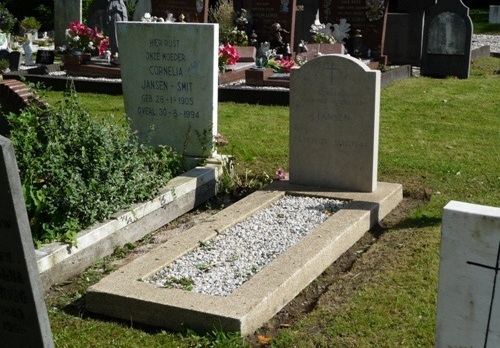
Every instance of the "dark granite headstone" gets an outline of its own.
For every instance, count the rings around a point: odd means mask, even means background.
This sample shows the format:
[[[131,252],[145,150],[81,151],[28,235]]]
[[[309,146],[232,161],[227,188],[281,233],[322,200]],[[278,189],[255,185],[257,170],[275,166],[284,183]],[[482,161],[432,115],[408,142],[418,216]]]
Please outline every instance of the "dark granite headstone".
[[[295,24],[294,42],[294,46],[293,48],[295,52],[299,51],[297,45],[303,40],[310,43],[311,37],[310,29],[315,20],[318,7],[318,0],[297,0]]]
[[[55,56],[55,52],[52,50],[38,50],[37,52],[36,59],[36,63],[39,64],[49,65],[54,63]]]
[[[54,347],[51,330],[37,266],[33,244],[14,151],[12,143],[7,138],[0,136],[0,189],[2,196],[0,203],[0,232],[2,240],[0,244],[0,340],[2,347]]]
[[[388,0],[321,0],[319,9],[320,19],[321,23],[327,23],[336,24],[340,23],[340,19],[346,19],[347,23],[351,24],[350,38],[346,42],[346,47],[349,53],[353,53],[355,44],[354,36],[359,29],[362,37],[361,57],[369,57],[378,58],[382,64],[387,64],[387,58],[384,53],[384,48],[386,21]]]
[[[297,0],[243,0],[234,3],[235,9],[237,13],[243,8],[248,11],[250,22],[250,28],[256,32],[259,42],[271,42],[275,41],[275,31],[273,28],[273,23],[279,23],[282,29],[290,33],[282,33],[283,41],[289,45],[292,51],[294,47],[295,26],[296,6]]]
[[[472,39],[472,21],[469,15],[469,8],[465,6],[461,0],[449,0],[447,1],[440,1],[429,9],[429,17],[424,28],[424,32],[423,47],[421,65],[421,73],[423,76],[436,77],[442,77],[455,76],[459,78],[468,78],[470,71],[471,41]]]
[[[10,65],[9,67],[11,71],[18,71],[20,67],[21,63],[21,52],[18,51],[14,51],[10,53],[9,58]]]
[[[209,0],[151,0],[152,13],[151,14],[158,17],[167,18],[167,15],[171,13],[176,20],[180,21],[179,17],[182,13],[185,22],[204,23],[208,23],[208,18]]]
[[[387,20],[384,53],[389,57],[392,64],[408,64],[417,65],[420,63],[423,37],[423,31],[425,12],[436,3],[436,0],[399,0],[392,13],[388,13]]]

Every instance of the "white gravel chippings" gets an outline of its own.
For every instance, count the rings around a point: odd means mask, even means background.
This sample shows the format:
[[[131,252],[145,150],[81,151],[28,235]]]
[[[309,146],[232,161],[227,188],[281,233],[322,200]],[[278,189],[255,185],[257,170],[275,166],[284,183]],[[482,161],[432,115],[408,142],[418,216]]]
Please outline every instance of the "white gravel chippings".
[[[316,197],[294,196],[286,196],[243,221],[234,225],[208,242],[201,243],[199,247],[178,259],[145,281],[148,283],[164,287],[173,287],[191,290],[200,293],[221,296],[227,296],[251,277],[317,227],[342,207],[345,202],[331,199]]]

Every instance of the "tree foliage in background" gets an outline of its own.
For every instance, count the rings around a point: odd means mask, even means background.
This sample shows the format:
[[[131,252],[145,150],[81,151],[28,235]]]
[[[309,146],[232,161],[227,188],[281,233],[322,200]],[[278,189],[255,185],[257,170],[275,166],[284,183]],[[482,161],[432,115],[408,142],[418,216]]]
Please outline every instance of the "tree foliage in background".
[[[14,145],[19,168],[24,195],[34,240],[36,244],[57,240],[75,243],[77,232],[95,223],[105,219],[118,210],[127,208],[133,203],[151,199],[181,168],[181,157],[165,147],[155,152],[151,147],[140,144],[129,128],[123,129],[101,122],[93,121],[74,93],[70,91],[65,96],[65,100],[53,108],[46,109],[33,105],[23,110],[19,115],[11,114],[7,117],[11,129],[10,138]]]

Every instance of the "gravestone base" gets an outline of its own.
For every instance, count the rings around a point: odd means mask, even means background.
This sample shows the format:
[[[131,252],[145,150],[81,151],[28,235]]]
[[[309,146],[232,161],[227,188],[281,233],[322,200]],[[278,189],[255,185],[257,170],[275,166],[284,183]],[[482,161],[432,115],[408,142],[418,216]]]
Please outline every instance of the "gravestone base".
[[[248,196],[180,235],[170,240],[103,279],[87,290],[87,310],[128,321],[139,322],[178,331],[188,328],[200,332],[211,332],[215,329],[227,332],[240,331],[242,335],[251,334],[272,317],[378,222],[397,206],[402,199],[402,185],[379,182],[377,190],[371,193],[347,192],[331,189],[327,190],[291,184],[287,181],[273,183],[267,187]],[[179,257],[200,245],[200,241],[207,241],[217,235],[217,231],[223,231],[279,199],[287,194],[317,196],[346,200],[350,203],[251,278],[227,297],[212,296],[176,289],[162,288],[142,281]]]

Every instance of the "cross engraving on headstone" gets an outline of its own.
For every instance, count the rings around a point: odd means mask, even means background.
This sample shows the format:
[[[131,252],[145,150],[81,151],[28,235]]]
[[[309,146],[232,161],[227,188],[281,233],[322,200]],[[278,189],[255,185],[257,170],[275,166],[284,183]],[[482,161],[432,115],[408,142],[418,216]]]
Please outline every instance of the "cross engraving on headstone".
[[[336,68],[335,68],[333,63],[330,63],[330,66],[326,68],[326,70],[330,70],[330,85],[333,85],[333,74],[335,70],[339,70]]]
[[[491,266],[471,261],[467,261],[467,264],[484,268],[492,270],[495,272],[494,277],[493,286],[488,314],[488,318],[485,336],[484,345],[483,347],[486,348],[488,341],[488,337],[490,329],[491,319],[496,288],[498,273],[500,269],[499,267],[500,255],[500,241],[499,243],[495,266]]]

